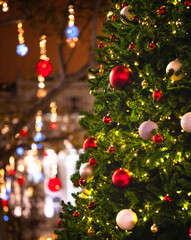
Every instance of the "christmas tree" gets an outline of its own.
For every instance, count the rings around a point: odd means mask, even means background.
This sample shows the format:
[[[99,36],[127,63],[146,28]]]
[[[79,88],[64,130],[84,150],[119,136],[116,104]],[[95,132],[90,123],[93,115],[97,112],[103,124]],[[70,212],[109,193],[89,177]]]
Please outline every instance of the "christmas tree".
[[[78,240],[83,239],[103,239],[170,240],[183,240],[191,238],[191,152],[190,148],[191,134],[191,49],[190,45],[191,23],[190,0],[156,0],[150,1],[130,0],[126,2],[113,0],[110,8],[106,9],[107,15],[107,20],[103,25],[103,36],[98,36],[97,61],[99,67],[89,70],[89,87],[95,99],[92,113],[82,112],[81,126],[87,131],[83,145],[84,153],[80,155],[77,164],[79,171],[70,178],[76,186],[81,185],[82,192],[73,195],[75,199],[75,206],[61,202],[62,210],[58,224],[60,229],[56,230],[57,240],[66,239]]]

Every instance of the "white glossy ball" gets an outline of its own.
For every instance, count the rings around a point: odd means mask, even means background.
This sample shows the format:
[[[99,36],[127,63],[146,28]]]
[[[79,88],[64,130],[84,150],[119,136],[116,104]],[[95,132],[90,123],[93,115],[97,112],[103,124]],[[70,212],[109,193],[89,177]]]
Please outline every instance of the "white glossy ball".
[[[93,168],[89,163],[86,163],[82,164],[79,170],[79,173],[82,178],[86,180],[89,180],[93,178]]]
[[[149,120],[144,122],[140,125],[138,132],[139,130],[139,134],[142,139],[147,140],[151,140],[153,136],[152,131],[154,129],[158,129],[158,128],[157,124]]]
[[[191,133],[191,112],[187,112],[189,113],[184,114],[182,118],[181,119],[180,124],[182,128],[185,132]]]
[[[129,5],[127,6],[121,9],[123,10],[120,11],[120,15],[123,16],[124,16],[128,19],[132,18],[132,14],[128,11],[131,9],[131,6]]]
[[[132,209],[125,209],[121,210],[117,215],[116,218],[116,222],[120,229],[121,228],[123,230],[130,230],[134,228],[137,222],[137,217],[136,213],[131,210]]]
[[[182,65],[178,59],[174,59],[176,60],[172,61],[167,65],[166,69],[166,73],[167,73],[171,70],[169,69],[173,69],[174,70],[174,74],[170,77],[172,79],[170,80],[177,81],[184,77],[183,73],[180,73],[177,77],[175,74],[181,67]]]

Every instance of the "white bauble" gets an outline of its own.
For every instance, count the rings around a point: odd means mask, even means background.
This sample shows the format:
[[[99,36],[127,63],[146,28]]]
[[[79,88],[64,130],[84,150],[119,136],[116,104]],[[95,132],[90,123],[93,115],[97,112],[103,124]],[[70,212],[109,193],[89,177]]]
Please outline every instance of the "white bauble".
[[[137,222],[137,217],[136,213],[131,210],[132,209],[125,209],[121,210],[117,215],[116,218],[116,222],[120,229],[121,228],[123,230],[130,230],[134,228]]]
[[[153,135],[152,132],[153,129],[158,129],[158,128],[157,124],[149,120],[144,122],[140,125],[138,132],[139,130],[139,134],[142,139],[147,140],[152,140]]]
[[[82,178],[86,180],[89,180],[93,178],[93,168],[89,163],[86,163],[82,164],[79,170],[79,173]]]
[[[131,6],[129,5],[127,6],[121,9],[123,10],[120,11],[120,15],[123,16],[124,16],[128,19],[129,19],[133,17],[131,13],[129,11],[131,8]],[[123,23],[125,23],[127,22],[123,21],[122,17],[121,19]]]
[[[184,114],[182,118],[181,119],[180,124],[182,128],[185,132],[191,133],[191,112],[187,112],[189,113]]]
[[[167,73],[171,70],[169,69],[173,69],[174,70],[174,74],[170,77],[172,79],[170,80],[177,81],[184,77],[184,75],[185,74],[181,73],[177,76],[175,74],[181,67],[182,65],[178,59],[175,59],[175,60],[169,63],[166,68],[166,73],[169,74]]]

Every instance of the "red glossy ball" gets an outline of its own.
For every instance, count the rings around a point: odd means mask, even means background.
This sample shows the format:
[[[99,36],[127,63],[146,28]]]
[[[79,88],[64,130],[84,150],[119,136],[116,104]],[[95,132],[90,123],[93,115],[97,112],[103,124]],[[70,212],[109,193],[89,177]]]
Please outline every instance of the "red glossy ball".
[[[4,207],[8,206],[8,200],[1,199],[2,205],[2,207]]]
[[[58,226],[61,226],[61,220],[59,219],[57,223]]]
[[[189,236],[191,239],[191,226],[189,229]]]
[[[36,66],[36,70],[37,74],[42,76],[45,77],[49,76],[51,74],[52,70],[52,64],[47,60],[40,60]]]
[[[132,19],[133,22],[136,23],[138,22],[139,18],[136,16],[135,15]]]
[[[20,186],[25,182],[25,178],[23,177],[21,177],[17,179],[18,183]]]
[[[161,99],[162,97],[162,92],[158,90],[155,90],[153,93],[153,98],[157,100]]]
[[[15,173],[15,169],[10,169],[9,172],[9,174],[13,176]]]
[[[103,123],[105,123],[107,125],[111,124],[112,121],[110,116],[104,116],[103,119]]]
[[[151,42],[149,45],[150,49],[153,50],[156,48],[156,43],[155,42]]]
[[[87,181],[81,177],[79,180],[79,185],[82,186],[86,186],[87,185]]]
[[[89,164],[92,166],[96,166],[97,165],[96,161],[92,156],[89,160]]]
[[[131,173],[128,170],[124,169],[119,169],[115,171],[112,176],[112,181],[115,186],[122,188],[127,186],[130,182],[131,177]]]
[[[116,15],[113,15],[111,18],[111,20],[116,21],[117,18]]]
[[[122,3],[122,8],[126,7],[127,5],[127,3],[125,2]]]
[[[57,128],[57,123],[56,122],[52,122],[50,125],[50,127],[53,131],[54,130]]]
[[[88,205],[88,207],[90,210],[94,210],[96,207],[95,203],[94,202],[90,202]]]
[[[27,136],[28,132],[27,130],[22,129],[20,132],[20,136],[25,137]]]
[[[133,43],[132,42],[129,46],[130,51],[131,50],[135,50],[135,44]]]
[[[73,213],[73,217],[78,218],[80,214],[76,211]]]
[[[164,201],[167,202],[171,202],[172,201],[168,194],[164,197]]]
[[[48,187],[50,191],[54,192],[59,191],[61,187],[61,183],[59,178],[57,177],[53,178],[51,178],[48,183]]]
[[[97,139],[94,138],[94,137],[90,137],[88,138],[84,141],[83,146],[84,150],[86,150],[88,148],[97,148]]]
[[[110,146],[109,149],[110,152],[114,153],[115,150],[113,146]]]
[[[102,49],[103,48],[103,44],[101,42],[98,44],[98,48]]]
[[[124,88],[127,84],[131,84],[133,80],[133,76],[132,71],[128,68],[121,65],[119,65],[112,69],[110,73],[109,78],[110,83],[115,89],[120,90],[124,89]]]
[[[184,3],[185,5],[190,6],[191,6],[191,0],[186,0]]]
[[[116,35],[111,35],[110,38],[113,42],[114,41],[116,37],[114,36]]]
[[[153,140],[156,144],[160,144],[163,140],[163,137],[159,134],[157,134],[153,136]]]
[[[159,10],[158,11],[159,16],[160,15],[164,15],[165,13],[165,9],[166,7],[165,6],[161,6]]]

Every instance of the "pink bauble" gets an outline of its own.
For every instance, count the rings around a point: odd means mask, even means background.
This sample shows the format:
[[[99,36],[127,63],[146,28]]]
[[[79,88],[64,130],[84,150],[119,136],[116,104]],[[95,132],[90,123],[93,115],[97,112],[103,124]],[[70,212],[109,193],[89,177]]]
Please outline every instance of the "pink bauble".
[[[137,217],[136,213],[131,210],[132,209],[125,209],[121,210],[117,215],[116,218],[116,222],[120,229],[121,228],[123,230],[130,230],[134,228],[137,222]]]
[[[187,112],[189,113],[184,114],[182,118],[181,119],[180,124],[182,128],[185,132],[191,133],[191,112]]]
[[[140,125],[138,132],[139,130],[139,134],[142,139],[147,140],[151,140],[153,136],[152,131],[154,129],[158,129],[158,128],[157,124],[149,120],[144,122]]]

